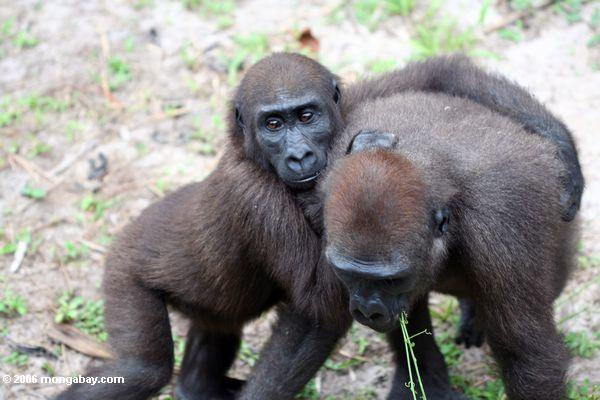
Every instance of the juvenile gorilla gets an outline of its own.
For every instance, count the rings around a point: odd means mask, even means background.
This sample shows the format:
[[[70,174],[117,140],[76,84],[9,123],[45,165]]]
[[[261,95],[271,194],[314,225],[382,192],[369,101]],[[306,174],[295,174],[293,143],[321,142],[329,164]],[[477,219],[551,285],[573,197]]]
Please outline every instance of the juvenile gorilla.
[[[236,93],[231,111],[228,144],[216,170],[202,182],[187,185],[149,207],[120,235],[107,258],[104,281],[106,322],[115,359],[87,373],[93,376],[124,376],[124,385],[73,385],[59,399],[146,399],[170,381],[173,364],[173,347],[166,304],[182,312],[191,322],[176,392],[181,399],[232,398],[243,383],[225,376],[236,355],[243,325],[279,303],[278,321],[254,371],[238,396],[249,399],[291,399],[313,376],[349,325],[346,290],[330,269],[321,263],[320,216],[299,205],[315,196],[314,185],[332,155],[331,146],[347,117],[364,101],[408,90],[442,91],[471,98],[524,124],[528,130],[555,140],[571,175],[564,178],[563,218],[572,218],[570,211],[579,204],[581,176],[569,131],[524,91],[502,79],[486,74],[462,58],[442,58],[410,65],[404,69],[340,90],[337,78],[318,63],[300,55],[276,54],[258,63],[248,71]]]
[[[566,398],[565,376],[569,357],[554,324],[552,304],[564,286],[573,264],[576,223],[561,221],[560,216],[558,178],[565,168],[552,156],[556,145],[549,140],[529,134],[512,121],[470,101],[438,94],[413,93],[368,102],[355,109],[349,119],[345,136],[363,132],[350,146],[351,155],[334,164],[324,182],[326,256],[349,290],[351,313],[356,320],[379,331],[388,332],[398,327],[399,312],[409,311],[409,334],[432,329],[427,305],[428,293],[434,290],[472,299],[494,355],[500,365],[509,399],[557,400]],[[416,338],[417,359],[424,372],[425,393],[432,399],[448,398],[446,365],[431,335],[421,335]],[[409,381],[404,360],[399,363],[393,391],[395,398],[408,398],[411,392],[401,383]],[[389,336],[398,357],[404,347],[403,337],[393,333]]]

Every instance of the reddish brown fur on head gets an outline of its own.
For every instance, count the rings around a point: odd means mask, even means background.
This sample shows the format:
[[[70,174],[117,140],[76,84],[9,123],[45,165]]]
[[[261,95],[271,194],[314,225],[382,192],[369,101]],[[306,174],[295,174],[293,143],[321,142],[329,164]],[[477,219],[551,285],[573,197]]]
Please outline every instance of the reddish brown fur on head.
[[[327,198],[325,204],[325,223],[329,244],[339,248],[353,249],[358,252],[372,256],[376,253],[384,255],[395,250],[389,246],[400,242],[408,235],[420,229],[427,217],[426,196],[426,187],[415,167],[406,158],[388,151],[381,150],[374,152],[364,152],[350,155],[339,161],[332,170],[327,181]]]

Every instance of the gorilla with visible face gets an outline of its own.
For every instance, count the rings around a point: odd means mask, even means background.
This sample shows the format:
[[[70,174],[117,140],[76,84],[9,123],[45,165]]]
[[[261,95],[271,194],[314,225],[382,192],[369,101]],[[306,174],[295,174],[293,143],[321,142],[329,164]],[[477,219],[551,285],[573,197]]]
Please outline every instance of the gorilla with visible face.
[[[322,188],[325,194],[325,230],[327,259],[349,290],[349,310],[357,321],[381,332],[387,332],[399,362],[392,392],[396,398],[409,398],[410,390],[401,382],[408,382],[403,338],[397,333],[399,316],[404,310],[409,316],[409,336],[427,329],[433,333],[427,305],[429,291],[435,290],[472,300],[494,355],[501,368],[508,399],[566,400],[566,376],[568,354],[554,323],[553,302],[560,293],[574,264],[577,224],[561,220],[559,178],[566,168],[553,156],[557,145],[550,140],[529,134],[520,126],[504,117],[470,101],[439,94],[411,93],[365,102],[349,118],[344,137],[359,134],[349,147],[351,154],[338,160],[328,172]],[[432,335],[416,336],[415,352],[422,372],[427,399],[459,398],[448,389],[446,365]]]
[[[440,58],[410,65],[403,69],[343,88],[338,78],[317,62],[296,54],[273,54],[249,69],[235,94],[230,112],[228,142],[218,166],[204,181],[186,185],[150,206],[122,232],[108,253],[103,283],[106,325],[115,359],[86,373],[90,376],[124,376],[125,384],[72,385],[59,399],[144,399],[158,392],[171,378],[174,360],[167,304],[190,319],[186,348],[177,383],[178,399],[292,399],[317,371],[352,322],[347,309],[347,292],[330,268],[325,265],[321,254],[321,217],[317,207],[312,206],[320,176],[333,158],[334,144],[347,119],[362,102],[410,90],[437,91],[470,98],[524,125],[527,130],[559,142],[561,150],[558,155],[571,173],[564,176],[564,218],[572,218],[569,210],[578,205],[582,180],[569,130],[521,88],[482,71],[463,58]],[[279,317],[254,369],[246,383],[226,376],[238,352],[243,326],[275,306]]]

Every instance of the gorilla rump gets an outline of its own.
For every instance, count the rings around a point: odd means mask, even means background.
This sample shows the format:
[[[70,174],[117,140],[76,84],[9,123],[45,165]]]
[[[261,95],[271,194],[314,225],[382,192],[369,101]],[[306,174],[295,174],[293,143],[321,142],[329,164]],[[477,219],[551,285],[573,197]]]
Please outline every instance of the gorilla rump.
[[[528,134],[517,124],[472,102],[439,94],[413,93],[367,102],[354,111],[348,122],[346,135],[362,132],[350,147],[351,154],[331,168],[324,184],[326,256],[349,290],[351,314],[360,322],[380,331],[397,329],[399,312],[408,310],[411,334],[432,328],[427,307],[428,292],[434,290],[472,299],[494,355],[501,367],[509,399],[562,399],[566,397],[565,378],[568,356],[554,323],[552,304],[562,289],[573,265],[576,223],[561,221],[559,177],[565,168],[554,156],[555,144],[549,140]],[[415,348],[420,365],[426,366],[425,390],[434,399],[449,388],[429,378],[448,375],[443,360],[431,336],[421,335]],[[399,387],[398,396],[409,397],[408,389]]]

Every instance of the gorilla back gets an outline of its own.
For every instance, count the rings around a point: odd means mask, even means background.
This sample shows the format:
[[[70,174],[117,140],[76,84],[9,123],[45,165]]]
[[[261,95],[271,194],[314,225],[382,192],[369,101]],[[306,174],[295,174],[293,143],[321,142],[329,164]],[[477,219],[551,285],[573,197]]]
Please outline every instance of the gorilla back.
[[[557,180],[565,167],[552,155],[554,146],[550,141],[527,134],[519,125],[470,101],[441,95],[414,93],[366,103],[354,113],[347,127],[346,136],[369,132],[351,145],[351,155],[340,160],[328,175],[324,185],[325,199],[326,255],[350,291],[350,311],[358,321],[381,331],[393,329],[402,310],[412,310],[409,318],[428,323],[429,316],[413,315],[415,309],[426,313],[426,299],[430,289],[473,298],[494,355],[501,366],[509,399],[560,399],[565,397],[565,375],[568,355],[554,325],[552,303],[562,289],[572,267],[576,223],[561,221],[559,202],[560,190]],[[433,362],[419,360],[420,364],[432,368]]]

